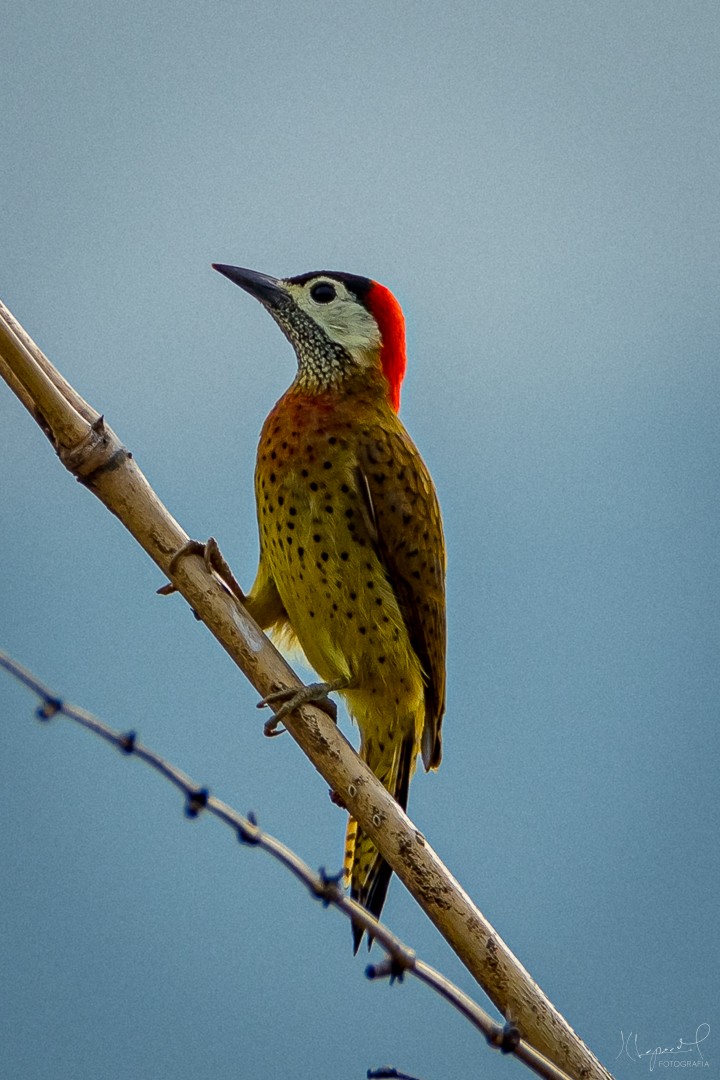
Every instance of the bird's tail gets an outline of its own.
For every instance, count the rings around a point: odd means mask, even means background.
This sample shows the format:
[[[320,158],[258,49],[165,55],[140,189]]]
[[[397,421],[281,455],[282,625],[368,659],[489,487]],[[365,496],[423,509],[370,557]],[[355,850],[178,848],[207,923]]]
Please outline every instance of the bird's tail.
[[[343,873],[345,886],[350,887],[352,899],[356,900],[372,914],[379,917],[385,901],[392,873],[391,868],[382,857],[371,839],[361,831],[356,820],[350,817],[347,828]],[[373,770],[385,787],[405,811],[407,807],[409,786],[417,752],[414,740],[410,737],[401,743],[389,766],[382,762],[379,768]],[[353,947],[356,954],[363,936],[363,929],[353,924]]]

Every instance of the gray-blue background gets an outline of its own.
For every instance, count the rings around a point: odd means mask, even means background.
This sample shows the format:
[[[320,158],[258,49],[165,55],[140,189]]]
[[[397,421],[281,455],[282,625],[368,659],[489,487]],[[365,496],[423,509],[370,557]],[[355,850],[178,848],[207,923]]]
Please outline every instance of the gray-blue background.
[[[215,259],[282,275],[329,267],[374,276],[394,289],[408,314],[410,360],[401,413],[433,472],[444,508],[449,552],[449,696],[443,769],[413,783],[410,813],[526,966],[604,1062],[628,1078],[646,1074],[648,1062],[616,1062],[621,1030],[638,1032],[640,1048],[675,1042],[718,1015],[718,650],[718,166],[720,16],[714,1],[351,3],[67,2],[6,10],[0,36],[0,294],[64,373],[110,420],[173,513],[193,536],[216,535],[243,583],[251,582],[257,555],[251,473],[261,420],[294,374],[292,351],[260,307],[209,269]],[[467,1025],[422,987],[366,984],[344,920],[323,910],[261,853],[240,849],[213,820],[184,823],[179,799],[155,776],[63,721],[41,729],[27,693],[1,677],[2,1073],[25,1080],[360,1076],[386,1061],[428,1079],[520,1075],[518,1065],[491,1055]],[[254,694],[180,599],[154,596],[163,578],[112,517],[59,466],[40,432],[1,386],[0,640],[55,689],[143,739],[292,845],[313,864],[339,865],[344,819],[291,739],[264,740]],[[389,923],[426,958],[473,990],[473,983],[396,881],[385,912]],[[716,1069],[715,1027],[703,1048]]]

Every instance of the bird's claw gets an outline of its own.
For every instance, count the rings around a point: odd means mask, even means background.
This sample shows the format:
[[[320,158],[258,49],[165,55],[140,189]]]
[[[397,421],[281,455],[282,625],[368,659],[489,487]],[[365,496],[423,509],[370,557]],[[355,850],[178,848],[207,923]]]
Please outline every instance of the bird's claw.
[[[202,557],[208,572],[219,580],[229,593],[237,599],[240,603],[244,603],[246,598],[239,584],[235,578],[214,537],[210,537],[205,543],[190,539],[178,549],[173,556],[168,567],[168,574],[172,575],[181,559],[190,555],[198,555]],[[176,591],[175,586],[170,582],[156,591],[161,595],[168,595]]]
[[[283,702],[272,717],[264,726],[264,734],[269,737],[276,736],[283,732],[276,729],[284,718],[299,707],[305,704],[312,703],[328,714],[333,721],[337,723],[337,706],[328,696],[329,692],[336,690],[345,685],[344,680],[337,680],[333,682],[315,683],[299,688],[285,688],[269,694],[258,702],[257,707],[261,708],[279,702]]]
[[[266,737],[276,737],[282,734],[286,731],[286,727],[279,727],[280,723],[276,716],[274,716],[266,722],[263,727],[263,732]]]

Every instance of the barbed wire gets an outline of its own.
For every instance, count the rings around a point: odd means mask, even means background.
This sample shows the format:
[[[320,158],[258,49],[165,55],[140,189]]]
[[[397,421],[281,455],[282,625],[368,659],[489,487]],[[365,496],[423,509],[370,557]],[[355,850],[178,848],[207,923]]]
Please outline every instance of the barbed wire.
[[[209,788],[197,784],[185,773],[139,741],[135,731],[120,732],[113,729],[85,709],[68,703],[50,690],[33,674],[0,649],[0,665],[42,700],[34,715],[44,723],[59,715],[66,717],[119,749],[125,755],[138,757],[185,794],[185,816],[195,819],[202,811],[210,814],[234,831],[242,845],[261,848],[289,870],[325,907],[334,907],[371,936],[387,952],[384,960],[366,967],[365,974],[371,980],[388,978],[390,982],[402,982],[406,973],[411,974],[446,1000],[483,1034],[489,1046],[516,1057],[537,1074],[549,1080],[570,1080],[566,1074],[522,1039],[519,1030],[510,1022],[502,1025],[493,1020],[477,1003],[438,971],[423,961],[386,926],[344,893],[340,883],[341,874],[329,874],[322,867],[316,872],[285,844],[261,829],[253,811],[244,816],[209,792]],[[374,1075],[406,1075],[386,1066],[387,1071],[376,1071]]]

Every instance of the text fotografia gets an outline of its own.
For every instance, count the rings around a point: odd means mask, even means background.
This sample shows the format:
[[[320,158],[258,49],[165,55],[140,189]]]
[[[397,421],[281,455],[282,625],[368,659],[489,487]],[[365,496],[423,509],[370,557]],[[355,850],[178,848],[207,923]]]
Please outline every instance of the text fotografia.
[[[645,1049],[639,1045],[638,1032],[621,1033],[621,1047],[616,1059],[622,1056],[634,1061],[647,1061],[651,1071],[658,1069],[702,1068],[709,1067],[709,1063],[703,1055],[701,1044],[709,1038],[710,1024],[702,1023],[696,1029],[693,1040],[688,1040],[681,1037],[675,1045],[669,1046],[658,1045]]]

